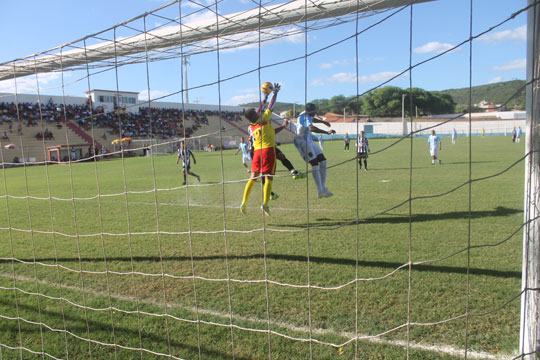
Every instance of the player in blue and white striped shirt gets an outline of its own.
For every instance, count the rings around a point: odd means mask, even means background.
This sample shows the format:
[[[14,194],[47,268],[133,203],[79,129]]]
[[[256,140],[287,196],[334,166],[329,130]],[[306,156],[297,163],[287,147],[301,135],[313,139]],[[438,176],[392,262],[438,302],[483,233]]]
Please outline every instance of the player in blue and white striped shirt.
[[[247,165],[250,164],[252,160],[250,150],[251,147],[249,143],[245,142],[245,141],[244,137],[241,137],[241,141],[239,145],[237,150],[234,155],[237,155],[239,151],[242,151],[242,159],[243,165],[246,169],[248,173],[251,171],[250,166]]]
[[[317,109],[315,104],[308,103],[305,110],[298,116],[296,127],[296,135],[294,139],[294,144],[303,159],[311,164],[312,172],[312,176],[317,186],[318,194],[318,198],[324,198],[334,196],[326,187],[326,167],[327,161],[321,149],[312,139],[312,133],[325,134],[334,134],[335,130],[330,130],[326,131],[313,126],[313,122],[322,123],[330,128],[330,123],[315,117]]]
[[[432,160],[432,166],[435,162],[435,160],[438,160],[438,163],[441,164],[441,159],[438,159],[438,151],[442,149],[442,145],[441,140],[435,133],[435,130],[431,130],[431,134],[428,138],[428,149],[429,149]]]

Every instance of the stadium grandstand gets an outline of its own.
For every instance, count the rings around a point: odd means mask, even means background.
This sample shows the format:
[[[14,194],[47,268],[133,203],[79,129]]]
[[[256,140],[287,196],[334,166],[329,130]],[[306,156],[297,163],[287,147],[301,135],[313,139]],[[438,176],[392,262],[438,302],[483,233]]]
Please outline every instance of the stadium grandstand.
[[[8,159],[15,163],[29,163],[47,161],[68,161],[74,147],[76,155],[72,160],[80,160],[91,157],[95,154],[110,154],[122,149],[128,150],[127,155],[143,155],[148,144],[168,144],[159,148],[166,153],[175,152],[177,141],[185,137],[193,139],[191,146],[196,150],[213,149],[237,147],[240,137],[247,135],[248,121],[243,117],[244,107],[238,106],[222,106],[199,104],[184,104],[169,102],[153,102],[149,108],[148,101],[140,101],[137,93],[100,90],[91,90],[83,97],[66,97],[65,109],[61,96],[33,95],[24,95],[0,94],[0,130],[2,145],[6,146]],[[282,142],[292,142],[292,131],[284,131],[280,136]],[[62,155],[50,154],[48,148],[55,149],[66,148]],[[41,120],[43,118],[44,130],[40,129]],[[275,115],[275,122],[280,118]]]

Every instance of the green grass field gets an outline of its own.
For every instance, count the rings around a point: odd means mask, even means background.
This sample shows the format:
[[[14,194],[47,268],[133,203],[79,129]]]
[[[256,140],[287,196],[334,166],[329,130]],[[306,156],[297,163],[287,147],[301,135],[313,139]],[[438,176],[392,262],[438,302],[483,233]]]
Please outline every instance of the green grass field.
[[[343,153],[342,142],[325,142],[325,152],[330,166],[327,185],[335,197],[318,200],[312,179],[276,178],[273,185],[280,198],[271,202],[272,217],[263,217],[260,207],[261,183],[253,190],[246,217],[238,210],[247,174],[234,151],[195,154],[198,162],[191,170],[201,175],[201,184],[181,188],[182,178],[174,155],[119,159],[59,166],[4,169],[2,173],[0,220],[0,359],[39,359],[45,353],[57,358],[84,359],[156,359],[161,353],[184,359],[266,359],[329,359],[399,359],[406,358],[408,337],[411,359],[455,359],[467,344],[469,351],[506,355],[517,354],[519,335],[523,208],[524,160],[510,167],[524,155],[524,143],[512,144],[509,137],[473,137],[471,173],[469,171],[469,138],[459,138],[456,146],[444,137],[440,165],[431,165],[426,139],[405,140],[379,153],[396,139],[371,139],[370,170],[358,172],[353,152]],[[292,145],[283,145],[281,149],[301,171],[306,168]],[[410,259],[430,262],[396,270]],[[496,176],[467,185],[469,174],[473,180],[500,173]],[[280,163],[277,174],[288,175]]]

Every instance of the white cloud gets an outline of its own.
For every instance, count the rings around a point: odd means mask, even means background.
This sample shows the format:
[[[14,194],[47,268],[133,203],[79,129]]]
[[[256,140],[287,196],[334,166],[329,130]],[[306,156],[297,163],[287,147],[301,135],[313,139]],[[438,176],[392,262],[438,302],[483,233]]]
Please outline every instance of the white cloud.
[[[161,90],[150,90],[151,99],[154,100],[154,99],[163,97],[169,95],[169,92]],[[148,90],[143,90],[139,92],[139,100],[140,100],[144,101],[149,100],[148,95]]]
[[[507,40],[511,40],[526,41],[526,25],[524,25],[519,27],[512,30],[506,30],[498,32],[489,33],[480,37],[479,40],[487,42],[492,42],[496,43],[501,42]]]
[[[514,60],[506,63],[502,65],[496,66],[495,66],[491,69],[495,71],[506,70],[518,70],[525,71],[526,65],[526,59],[517,59],[519,60]]]
[[[230,99],[225,102],[226,105],[238,105],[246,103],[254,102],[258,102],[259,100],[259,95],[255,93],[249,93],[251,94],[247,94],[234,96]]]
[[[331,75],[327,80],[332,83],[355,83],[357,78],[355,73],[349,73],[342,72]]]
[[[365,76],[361,76],[358,81],[362,83],[379,82],[383,82],[391,79],[399,74],[398,72],[381,72],[377,73]],[[408,77],[406,76],[408,75],[404,74],[399,77]]]
[[[317,78],[310,81],[309,86],[323,86],[327,83],[321,78]]]
[[[235,90],[235,92],[240,93],[256,93],[260,90],[257,88],[247,88],[243,89],[239,89]]]
[[[208,10],[204,10],[206,11],[195,12],[183,16],[182,22],[185,23],[194,23],[206,21],[211,20],[215,21],[216,16],[215,13]]]
[[[204,6],[208,6],[215,3],[214,0],[199,0],[193,1],[187,0],[181,2],[182,6],[189,8],[200,9]]]
[[[361,83],[383,82],[388,80],[394,77],[400,73],[394,72],[381,72],[368,75],[364,75],[357,78],[355,73],[348,73],[340,72],[342,73],[337,73],[328,78],[328,82],[335,83],[353,83],[357,81]]]
[[[454,45],[446,43],[442,43],[438,42],[434,41],[436,42],[430,42],[426,44],[419,47],[414,48],[413,51],[416,53],[421,53],[419,54],[428,53],[441,53],[450,49],[454,47]]]
[[[349,64],[351,62],[348,60],[335,60],[329,63],[322,63],[319,65],[320,69],[326,70],[329,69],[333,68],[335,66],[345,66]]]
[[[36,80],[35,75],[28,76],[17,78],[16,82],[12,79],[8,80],[0,81],[0,92],[11,93],[26,93],[37,92],[37,84]],[[40,90],[44,90],[48,88],[59,87],[62,85],[58,83],[61,78],[61,73],[44,73],[42,74],[38,74],[38,78]],[[64,78],[68,77],[68,75],[64,73]]]
[[[504,79],[501,78],[503,77],[497,76],[493,78],[488,81],[488,84],[491,84],[500,82]]]
[[[326,79],[318,78],[311,80],[309,86],[322,86],[328,83],[354,83],[358,81],[360,83],[380,83],[388,80],[398,75],[398,72],[381,72],[363,76],[357,77],[355,73],[347,72],[341,72],[332,75]],[[408,75],[405,74],[401,77],[405,77]]]
[[[323,63],[321,64],[320,65],[320,69],[325,69],[323,70],[330,69],[334,66],[330,63]]]

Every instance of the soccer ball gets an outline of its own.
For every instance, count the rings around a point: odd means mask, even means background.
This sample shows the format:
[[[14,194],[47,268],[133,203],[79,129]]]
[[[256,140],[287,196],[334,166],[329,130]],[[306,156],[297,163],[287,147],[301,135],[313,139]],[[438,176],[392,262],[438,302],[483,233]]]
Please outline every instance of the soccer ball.
[[[264,82],[261,86],[261,91],[265,94],[269,94],[273,91],[274,87],[273,87],[272,83],[268,82]]]

